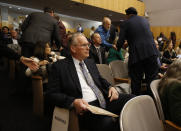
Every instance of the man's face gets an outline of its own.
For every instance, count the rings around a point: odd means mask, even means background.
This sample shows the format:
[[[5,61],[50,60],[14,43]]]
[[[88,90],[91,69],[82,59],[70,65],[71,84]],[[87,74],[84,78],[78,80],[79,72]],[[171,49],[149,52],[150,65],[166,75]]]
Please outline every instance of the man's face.
[[[73,57],[74,57],[79,60],[81,61],[85,59],[89,56],[89,46],[90,44],[84,36],[77,36],[76,40],[77,38],[77,44],[76,45],[72,45],[71,47],[71,51],[73,54],[72,53]]]
[[[12,30],[11,33],[12,38],[16,39],[17,37],[17,32],[14,30]]]
[[[106,30],[109,30],[111,26],[111,22],[108,18],[104,23],[104,25],[103,25]]]
[[[96,44],[100,45],[102,43],[100,35],[97,33],[95,34],[94,35],[93,41],[95,45]]]

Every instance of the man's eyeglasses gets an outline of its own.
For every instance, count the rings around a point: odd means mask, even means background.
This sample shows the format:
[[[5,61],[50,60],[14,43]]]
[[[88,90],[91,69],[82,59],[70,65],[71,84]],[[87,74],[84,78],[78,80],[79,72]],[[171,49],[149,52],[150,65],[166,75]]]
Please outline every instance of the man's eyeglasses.
[[[77,45],[74,46],[79,46],[84,48],[89,47],[90,49],[91,44],[89,43],[85,44]]]

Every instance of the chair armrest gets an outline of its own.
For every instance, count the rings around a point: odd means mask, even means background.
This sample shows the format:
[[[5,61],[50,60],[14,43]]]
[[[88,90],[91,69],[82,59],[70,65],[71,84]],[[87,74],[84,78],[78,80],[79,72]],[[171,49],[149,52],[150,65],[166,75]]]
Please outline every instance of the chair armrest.
[[[32,82],[33,98],[33,110],[34,114],[41,116],[43,116],[44,112],[44,103],[43,88],[42,77],[40,76],[32,76]]]
[[[42,80],[42,77],[40,76],[32,76],[32,79],[41,80]]]
[[[76,113],[75,109],[71,110],[70,109],[69,123],[68,131],[79,131],[79,124],[78,115]]]
[[[129,83],[129,79],[123,78],[114,78],[115,83],[116,82],[125,83]]]
[[[165,120],[165,123],[170,126],[174,128],[178,131],[181,131],[181,127],[177,125],[171,121],[167,120]]]

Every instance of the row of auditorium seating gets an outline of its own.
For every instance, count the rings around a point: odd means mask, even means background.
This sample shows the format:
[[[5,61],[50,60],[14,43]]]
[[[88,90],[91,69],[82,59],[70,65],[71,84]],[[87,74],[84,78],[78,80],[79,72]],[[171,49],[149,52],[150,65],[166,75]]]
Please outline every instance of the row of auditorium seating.
[[[157,85],[159,81],[159,80],[152,82],[151,87],[152,91],[154,95],[154,103],[151,97],[147,96],[139,96],[127,102],[122,111],[120,116],[120,125],[121,131],[154,131],[152,130],[161,131],[177,131],[181,130],[181,127],[179,127],[175,125],[171,122],[167,120],[164,119],[164,115],[162,109],[157,90]],[[32,79],[32,83],[34,99],[34,113],[38,115],[43,116],[43,87],[42,78],[39,76],[33,76]],[[119,75],[113,73],[111,66],[115,65],[110,64],[109,66],[104,64],[98,64],[97,66],[99,71],[102,76],[106,79],[113,85],[116,85],[115,80],[119,80],[118,79],[114,79],[115,75],[117,78]],[[69,131],[79,131],[78,120],[75,110],[71,110],[71,111],[56,107],[55,109],[64,114],[68,114],[69,119],[68,130]],[[54,124],[56,120],[54,118],[58,116],[53,115],[52,130],[53,131],[57,131],[56,124]],[[120,75],[123,79],[119,79],[123,82],[128,82],[128,80],[125,74],[125,77]],[[116,67],[119,67],[115,72],[117,73],[119,72],[118,70],[123,69],[119,66]],[[120,63],[118,62],[114,61],[116,62],[114,63]],[[129,91],[126,93],[130,93]]]
[[[126,66],[124,71],[123,69],[122,69],[117,66],[117,71],[114,71],[118,74],[113,74],[112,70],[110,70],[114,67],[114,70],[116,70],[114,65],[119,63],[119,65],[127,66],[125,65],[127,64],[123,62],[119,60],[120,61],[114,61],[109,65],[111,66],[104,64],[97,64],[98,69],[100,73],[103,77],[104,78],[113,85],[117,84],[118,83],[128,83],[129,81],[127,76],[129,75],[125,73],[125,77],[122,76],[121,69],[124,73],[126,69],[127,71]],[[32,76],[32,81],[33,97],[33,112],[38,115],[43,116],[43,86],[42,77],[40,76]],[[125,89],[126,92],[130,93],[129,86],[125,86],[129,89]],[[120,76],[119,78],[118,72],[120,72]],[[118,78],[114,79],[114,77],[115,76]],[[113,67],[111,67],[112,65]]]

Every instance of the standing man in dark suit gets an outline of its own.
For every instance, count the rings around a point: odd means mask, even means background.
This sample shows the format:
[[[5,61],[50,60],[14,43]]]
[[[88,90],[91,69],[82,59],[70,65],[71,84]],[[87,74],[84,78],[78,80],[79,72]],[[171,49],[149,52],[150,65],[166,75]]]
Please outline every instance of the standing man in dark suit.
[[[54,11],[52,8],[46,7],[44,9],[44,13],[40,12],[36,12],[31,14],[27,17],[23,23],[21,28],[23,33],[22,36],[22,55],[29,57],[33,55],[33,52],[35,44],[39,41],[45,42],[51,42],[54,40],[58,42],[60,47],[61,41],[61,39],[59,33],[58,23],[56,19],[54,19]]]
[[[129,63],[128,61],[129,74],[131,78],[131,86],[133,94],[138,95],[140,95],[141,87],[141,81],[143,77],[144,73],[147,85],[147,93],[151,95],[150,84],[152,80],[156,77],[158,71],[157,56],[157,52],[152,35],[149,24],[147,20],[139,16],[137,16],[137,12],[135,8],[131,7],[127,9],[126,10],[126,14],[128,18],[129,19],[125,21],[121,31],[119,35],[119,39],[117,45],[117,46],[120,51],[120,48],[124,45],[124,41],[127,40],[129,48]]]
[[[101,38],[99,34],[100,33],[94,33],[91,37],[91,39],[92,43],[90,47],[89,58],[93,59],[94,60],[96,64],[105,64],[106,62],[105,55],[105,51],[106,53],[105,47],[101,46],[102,43]]]
[[[93,131],[120,131],[118,119],[114,121],[112,117],[93,114],[86,109],[88,104],[100,107],[117,114],[120,114],[120,112],[125,103],[134,96],[126,94],[118,94],[115,88],[110,85],[106,80],[101,77],[95,63],[90,59],[86,59],[89,55],[89,44],[85,36],[81,33],[77,33],[72,36],[69,42],[68,46],[71,53],[70,57],[63,60],[57,62],[52,65],[52,70],[49,76],[48,90],[45,98],[55,105],[61,107],[65,108],[70,109],[74,108],[78,114],[80,125],[84,125],[88,130]]]

